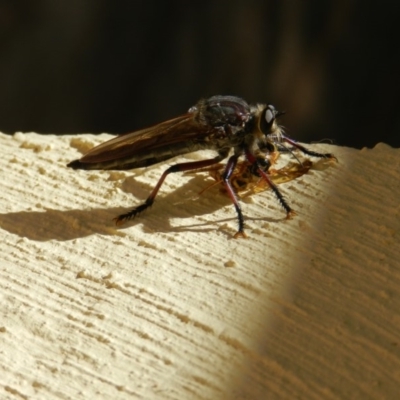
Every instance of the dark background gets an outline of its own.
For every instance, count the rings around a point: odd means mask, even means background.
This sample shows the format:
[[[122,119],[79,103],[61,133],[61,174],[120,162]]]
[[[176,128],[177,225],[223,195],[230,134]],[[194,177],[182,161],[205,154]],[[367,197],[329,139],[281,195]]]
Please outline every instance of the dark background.
[[[290,0],[206,0],[193,2],[181,0],[158,1],[104,0],[0,0],[0,132],[35,131],[44,133],[108,132],[121,133],[141,128],[183,113],[200,98],[216,94],[235,94],[250,102],[270,103],[288,112],[282,121],[293,138],[308,142],[330,139],[337,144],[356,147],[372,146],[381,141],[400,147],[399,93],[400,82],[399,41],[400,1],[317,0],[302,1]]]

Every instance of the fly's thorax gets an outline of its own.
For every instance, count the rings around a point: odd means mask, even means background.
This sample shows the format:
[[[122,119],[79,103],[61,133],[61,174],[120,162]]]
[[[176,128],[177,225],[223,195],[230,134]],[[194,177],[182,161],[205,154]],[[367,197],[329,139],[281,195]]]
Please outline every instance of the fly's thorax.
[[[216,127],[229,126],[233,132],[243,129],[251,117],[250,106],[241,98],[233,96],[214,96],[207,99],[201,99],[195,106],[190,108],[188,112],[195,112],[195,117],[200,123],[212,127]]]
[[[218,150],[223,149],[228,149],[233,147],[242,146],[244,142],[245,136],[244,130],[236,127],[232,127],[226,124],[225,126],[214,128],[211,134],[204,138],[205,148]]]

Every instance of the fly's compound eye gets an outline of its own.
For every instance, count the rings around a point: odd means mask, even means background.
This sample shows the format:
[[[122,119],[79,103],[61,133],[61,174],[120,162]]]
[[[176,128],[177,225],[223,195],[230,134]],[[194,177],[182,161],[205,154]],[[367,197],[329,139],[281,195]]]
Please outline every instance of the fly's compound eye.
[[[275,121],[276,118],[278,113],[274,106],[272,105],[268,105],[263,111],[261,114],[259,121],[259,129],[266,135],[270,134],[273,129]]]
[[[276,130],[278,126],[275,122],[278,117],[284,114],[284,112],[281,112],[275,109],[276,108],[272,105],[268,105],[264,110],[261,115],[261,117],[259,123],[259,127],[262,132],[266,135],[268,135],[272,133]]]
[[[270,105],[266,108],[264,117],[266,122],[268,125],[272,125],[276,117],[277,112],[274,107],[275,106]]]

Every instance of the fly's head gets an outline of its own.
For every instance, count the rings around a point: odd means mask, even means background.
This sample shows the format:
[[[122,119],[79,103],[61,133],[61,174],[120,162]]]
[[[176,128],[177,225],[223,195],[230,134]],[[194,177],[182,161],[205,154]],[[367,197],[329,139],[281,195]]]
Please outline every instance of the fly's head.
[[[257,105],[253,107],[252,112],[254,119],[255,125],[253,133],[254,135],[259,149],[267,154],[278,150],[278,144],[282,142],[283,135],[284,131],[282,126],[278,124],[278,118],[285,113],[280,111],[279,111],[272,105],[257,104]]]
[[[269,142],[277,143],[281,142],[283,133],[283,126],[279,125],[277,119],[286,112],[279,111],[272,105],[264,106],[260,113],[258,121],[258,128],[264,135]]]

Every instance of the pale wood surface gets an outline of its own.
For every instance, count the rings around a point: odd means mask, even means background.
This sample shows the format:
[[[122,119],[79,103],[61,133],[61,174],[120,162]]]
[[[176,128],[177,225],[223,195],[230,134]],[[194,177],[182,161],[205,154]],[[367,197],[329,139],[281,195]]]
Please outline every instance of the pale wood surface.
[[[233,208],[217,187],[196,196],[207,184],[201,176],[170,175],[153,208],[125,227],[116,229],[111,218],[144,200],[166,164],[132,172],[73,171],[64,165],[94,145],[111,136],[82,135],[58,137],[33,134],[17,134],[13,136],[0,135],[0,235],[1,251],[0,284],[0,399],[392,399],[397,398],[400,386],[400,286],[399,243],[400,221],[400,151],[381,144],[373,149],[359,150],[314,144],[316,150],[334,152],[340,163],[320,164],[306,175],[279,187],[299,215],[288,221],[270,191],[266,191],[243,201],[248,236],[246,240],[232,240],[237,225]]]

